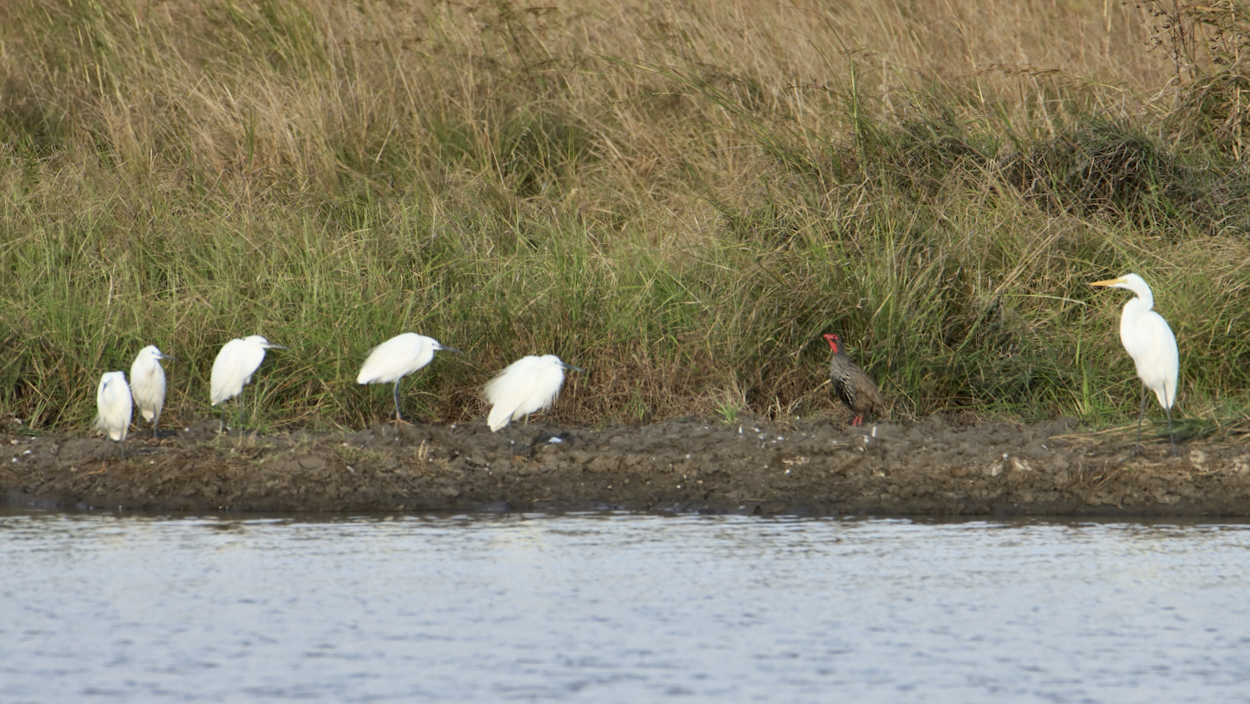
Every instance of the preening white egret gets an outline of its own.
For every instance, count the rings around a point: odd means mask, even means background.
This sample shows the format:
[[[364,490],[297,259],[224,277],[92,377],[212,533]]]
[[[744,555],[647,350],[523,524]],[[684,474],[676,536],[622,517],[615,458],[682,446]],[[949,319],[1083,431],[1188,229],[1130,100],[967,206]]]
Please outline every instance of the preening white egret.
[[[214,406],[240,394],[244,385],[250,382],[253,374],[263,361],[266,349],[287,349],[283,346],[271,343],[264,336],[254,335],[246,338],[236,338],[225,344],[215,359],[211,374],[211,401]]]
[[[1120,336],[1124,347],[1135,362],[1137,374],[1143,383],[1137,440],[1139,448],[1141,427],[1146,405],[1146,389],[1152,390],[1167,413],[1172,454],[1176,452],[1170,409],[1174,404],[1179,372],[1179,354],[1174,334],[1165,319],[1153,309],[1153,297],[1151,289],[1140,276],[1131,273],[1115,279],[1093,282],[1092,285],[1127,289],[1136,295],[1124,305],[1120,325]]]
[[[402,421],[398,388],[402,378],[428,365],[432,360],[436,351],[460,353],[457,349],[443,346],[433,338],[413,333],[406,333],[394,337],[372,349],[357,377],[357,384],[394,383],[393,392],[397,422]]]
[[[485,386],[484,391],[487,401],[493,405],[487,419],[488,426],[492,432],[509,425],[513,420],[528,416],[537,411],[550,408],[558,396],[564,379],[564,370],[585,371],[580,368],[564,363],[556,355],[525,356],[506,368]]]
[[[103,373],[97,389],[97,405],[98,413],[94,423],[96,428],[106,433],[110,439],[119,442],[125,441],[132,417],[132,401],[131,392],[123,372],[116,371]]]
[[[159,437],[157,429],[166,393],[166,378],[159,360],[166,359],[177,362],[176,358],[163,354],[156,346],[150,345],[139,351],[130,371],[130,391],[134,401],[144,419],[151,422],[154,437]]]

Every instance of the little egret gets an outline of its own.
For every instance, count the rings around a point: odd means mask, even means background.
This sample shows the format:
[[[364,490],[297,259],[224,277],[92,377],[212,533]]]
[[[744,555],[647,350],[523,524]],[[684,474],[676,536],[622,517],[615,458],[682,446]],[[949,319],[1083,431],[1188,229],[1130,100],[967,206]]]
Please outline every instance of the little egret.
[[[214,361],[210,379],[212,405],[217,405],[240,394],[244,385],[250,383],[253,374],[262,363],[267,349],[286,349],[286,347],[269,342],[264,336],[254,335],[246,338],[235,338],[224,345]]]
[[[394,383],[393,392],[397,422],[402,422],[398,389],[402,378],[428,365],[432,360],[436,351],[460,353],[460,350],[443,346],[433,338],[413,333],[406,333],[394,337],[372,349],[357,377],[357,384]]]
[[[131,392],[123,372],[115,371],[102,374],[97,391],[97,405],[98,413],[93,424],[97,429],[106,433],[109,438],[120,443],[125,440],[132,417],[132,401]]]
[[[524,417],[528,422],[528,416],[537,411],[550,408],[558,396],[564,379],[564,370],[585,371],[580,368],[565,363],[556,356],[551,354],[540,356],[526,356],[513,363],[485,385],[484,391],[487,401],[493,405],[486,421],[490,430],[494,432],[510,424],[513,420]]]
[[[1152,390],[1167,413],[1172,454],[1176,453],[1175,442],[1170,411],[1175,399],[1179,370],[1179,354],[1174,334],[1165,319],[1153,309],[1153,294],[1147,283],[1134,272],[1118,278],[1095,282],[1090,285],[1125,289],[1134,293],[1135,297],[1127,302],[1123,308],[1120,325],[1120,335],[1123,346],[1135,362],[1137,374],[1143,383],[1135,454],[1139,450],[1141,427],[1146,405],[1146,389]]]
[[[177,362],[176,358],[163,354],[155,345],[149,345],[141,350],[132,365],[130,372],[130,389],[134,404],[139,410],[144,419],[151,422],[154,438],[159,437],[158,425],[166,393],[166,378],[160,360],[165,359]]]
[[[860,368],[848,359],[845,347],[838,335],[831,333],[822,335],[830,346],[833,353],[830,365],[831,382],[839,398],[856,415],[851,425],[861,425],[865,414],[883,415],[886,409],[885,404],[874,381]]]

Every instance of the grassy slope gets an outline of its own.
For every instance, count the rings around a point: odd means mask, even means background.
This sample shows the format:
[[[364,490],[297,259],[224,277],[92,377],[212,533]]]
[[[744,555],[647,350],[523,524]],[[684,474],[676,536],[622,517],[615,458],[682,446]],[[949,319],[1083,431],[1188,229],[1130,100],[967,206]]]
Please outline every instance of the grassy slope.
[[[0,267],[0,404],[31,427],[81,428],[92,418],[95,382],[151,342],[184,361],[171,365],[167,418],[178,423],[209,414],[206,378],[217,348],[233,336],[261,333],[292,348],[271,354],[246,395],[272,425],[361,425],[388,412],[388,388],[356,388],[353,377],[370,346],[415,329],[469,353],[439,359],[403,385],[408,412],[452,422],[484,413],[479,385],[519,355],[552,352],[591,371],[575,379],[557,408],[562,419],[643,421],[682,413],[804,415],[832,412],[821,331],[839,330],[903,417],[950,409],[1028,419],[1067,413],[1108,424],[1134,415],[1139,386],[1115,332],[1126,292],[1095,291],[1086,282],[1137,270],[1149,281],[1182,346],[1181,412],[1209,427],[1244,419],[1250,399],[1250,182],[1242,167],[1241,68],[1218,63],[1244,29],[1218,12],[1173,23],[1128,5],[1080,2],[1005,9],[995,2],[843,3],[831,13],[824,3],[639,3],[450,4],[317,1],[80,3],[16,0],[0,9]]]

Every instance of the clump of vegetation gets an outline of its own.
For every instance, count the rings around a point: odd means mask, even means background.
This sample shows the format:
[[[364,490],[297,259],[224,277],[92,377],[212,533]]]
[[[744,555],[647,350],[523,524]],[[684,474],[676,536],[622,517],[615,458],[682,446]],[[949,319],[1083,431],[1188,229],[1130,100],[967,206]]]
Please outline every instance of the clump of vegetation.
[[[497,0],[483,5],[279,0],[109,5],[18,0],[0,8],[0,346],[0,404],[30,428],[85,428],[101,372],[128,368],[135,352],[151,342],[184,361],[170,366],[166,419],[175,423],[209,415],[207,377],[217,349],[235,335],[262,334],[292,349],[271,358],[248,392],[272,425],[360,426],[388,415],[387,390],[353,384],[368,349],[401,331],[420,331],[468,353],[439,360],[410,380],[406,414],[454,422],[485,413],[478,389],[494,372],[524,354],[552,352],[591,371],[571,380],[555,413],[584,422],[645,421],[679,414],[788,416],[841,413],[826,388],[825,330],[838,330],[902,418],[947,410],[1030,419],[1073,413],[1100,424],[1132,416],[1140,388],[1116,335],[1121,297],[1089,289],[1087,282],[1136,270],[1148,279],[1181,344],[1180,413],[1217,424],[1244,416],[1250,397],[1250,248],[1244,144],[1245,23],[1240,2],[1185,8],[1162,4],[1003,8],[998,2],[822,5],[544,2]]]

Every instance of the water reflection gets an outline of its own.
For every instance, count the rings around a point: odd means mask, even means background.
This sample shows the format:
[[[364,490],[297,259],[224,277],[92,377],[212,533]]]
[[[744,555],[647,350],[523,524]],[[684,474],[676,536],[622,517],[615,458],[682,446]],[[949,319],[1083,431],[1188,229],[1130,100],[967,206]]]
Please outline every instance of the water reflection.
[[[0,512],[0,701],[230,701],[293,698],[327,701],[400,700],[682,700],[849,701],[1238,701],[1250,697],[1250,623],[1245,602],[1250,534],[1245,524],[852,520],[594,514],[590,515],[372,516],[345,519],[204,517]]]

